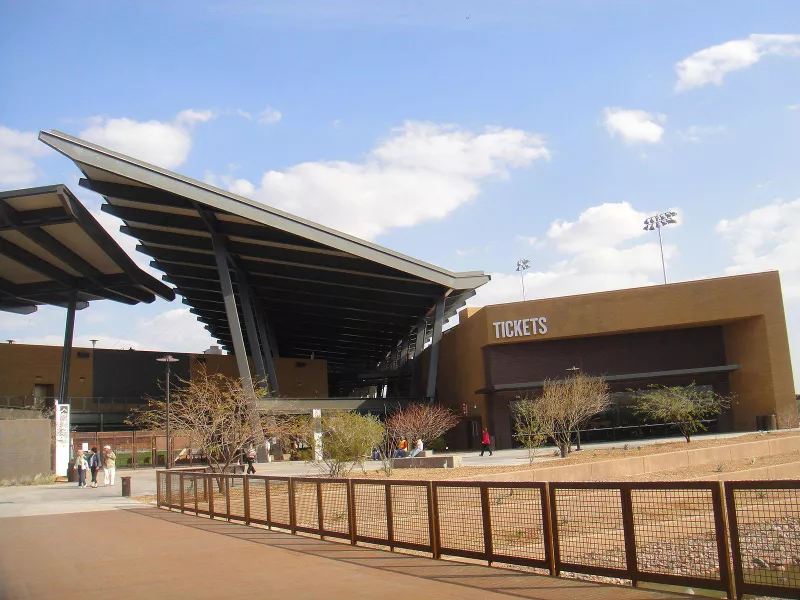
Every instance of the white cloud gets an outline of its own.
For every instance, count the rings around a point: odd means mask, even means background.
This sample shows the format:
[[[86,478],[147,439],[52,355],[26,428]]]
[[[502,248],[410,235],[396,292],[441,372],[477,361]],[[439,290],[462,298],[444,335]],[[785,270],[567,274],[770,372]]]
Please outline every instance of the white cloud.
[[[795,105],[791,105],[787,106],[787,109],[790,110],[800,110],[800,104],[793,104]]]
[[[643,222],[650,214],[636,210],[627,202],[607,203],[589,208],[580,214],[577,220],[572,222],[558,219],[551,224],[547,232],[547,238],[555,243],[558,250],[565,253],[576,254],[584,252],[590,252],[599,247],[618,245],[628,240],[640,237],[648,233],[643,230]]]
[[[338,119],[337,119],[333,121],[331,125],[335,128],[337,129],[341,128],[343,124],[342,120]]]
[[[675,90],[682,91],[712,83],[720,87],[728,73],[749,67],[757,63],[764,57],[770,55],[800,55],[800,35],[770,34],[753,34],[744,39],[733,40],[701,50],[678,62],[675,67],[678,78]]]
[[[235,114],[247,120],[252,120],[252,114],[249,112],[242,109],[235,109]]]
[[[15,187],[33,184],[39,175],[35,159],[45,155],[49,152],[49,148],[38,141],[36,132],[23,132],[0,125],[0,186]]]
[[[120,327],[118,318],[109,323],[110,327],[100,329],[98,322],[90,322],[89,317],[91,312],[107,312],[114,311],[116,307],[111,308],[109,303],[94,303],[87,309],[78,313],[76,320],[76,327],[81,332],[76,332],[73,343],[77,347],[91,347],[91,339],[97,339],[97,348],[148,350],[198,353],[217,343],[190,312],[188,307],[166,310],[152,317],[137,319],[130,328]],[[18,343],[49,345],[59,346],[63,344],[63,336],[52,334],[50,335],[19,337]],[[115,324],[122,335],[110,332]]]
[[[168,169],[174,169],[182,165],[188,157],[192,144],[192,133],[194,125],[214,119],[212,111],[188,109],[179,113],[173,122],[151,121],[141,122],[126,118],[93,117],[91,126],[80,133],[80,137],[117,151]]]
[[[515,239],[520,242],[524,243],[532,247],[537,247],[541,245],[541,243],[537,237],[526,236],[522,235],[517,235]]]
[[[734,264],[725,269],[726,274],[735,274],[776,269],[780,271],[784,296],[788,299],[800,299],[800,234],[800,199],[789,202],[777,201],[769,205],[752,210],[734,219],[724,219],[717,224],[716,231],[732,243]]]
[[[260,112],[258,118],[258,123],[266,125],[270,125],[274,124],[278,122],[282,119],[282,113],[279,111],[269,106],[268,106]]]
[[[373,239],[390,228],[415,225],[421,222],[445,217],[461,205],[475,198],[480,192],[479,182],[489,177],[507,177],[509,169],[527,167],[535,160],[549,158],[549,153],[541,136],[517,129],[486,128],[482,133],[472,133],[457,126],[407,121],[403,126],[392,130],[390,136],[374,147],[363,162],[331,161],[302,163],[281,171],[268,171],[257,185],[243,179],[232,180],[229,186],[231,191],[366,239]]]
[[[646,143],[659,143],[664,133],[663,123],[667,120],[664,114],[654,114],[640,110],[632,110],[615,107],[606,107],[604,111],[604,123],[611,137],[615,137],[618,133],[624,141],[629,144]]]
[[[685,142],[698,143],[706,138],[725,134],[728,130],[723,126],[695,126],[693,125],[684,130],[678,132],[678,134]]]
[[[548,266],[534,264],[532,269],[525,274],[526,299],[552,297],[651,285],[661,281],[661,257],[658,241],[652,240],[632,245],[628,242],[648,233],[642,230],[642,223],[649,213],[637,211],[625,202],[591,207],[581,213],[575,221],[557,220],[551,223],[546,236],[563,258]],[[467,302],[471,307],[523,300],[520,276],[516,273],[493,273],[491,282],[478,289],[476,296]],[[664,252],[667,265],[677,252],[674,245],[664,244]]]

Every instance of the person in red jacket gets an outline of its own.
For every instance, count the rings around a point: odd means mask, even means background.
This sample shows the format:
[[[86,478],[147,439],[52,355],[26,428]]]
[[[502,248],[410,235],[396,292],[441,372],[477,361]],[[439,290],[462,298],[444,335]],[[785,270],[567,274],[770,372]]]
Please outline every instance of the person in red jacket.
[[[492,455],[491,443],[490,436],[488,430],[484,427],[482,437],[482,450],[480,456],[484,456],[484,452],[488,450],[491,457]]]

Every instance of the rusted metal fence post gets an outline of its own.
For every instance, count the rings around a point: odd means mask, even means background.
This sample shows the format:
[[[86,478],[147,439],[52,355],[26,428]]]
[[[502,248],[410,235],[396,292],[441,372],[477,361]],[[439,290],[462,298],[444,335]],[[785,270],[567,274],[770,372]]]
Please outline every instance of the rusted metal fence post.
[[[206,475],[207,479],[209,496],[208,498],[209,508],[209,515],[210,519],[215,519],[215,508],[214,504],[215,489],[214,487],[217,482],[214,479],[214,473]]]
[[[492,566],[493,548],[491,522],[490,506],[488,488],[488,484],[479,484],[481,502],[482,522],[483,527],[484,549],[488,565]]]
[[[157,507],[162,507],[162,491],[163,493],[161,482],[161,478],[162,472],[156,472],[156,480],[157,488],[156,492],[157,500]]]
[[[549,573],[552,577],[557,575],[553,547],[553,525],[551,508],[550,503],[550,492],[548,483],[544,481],[544,485],[540,490],[540,499],[542,514],[543,539],[545,554],[545,558],[548,564]]]
[[[432,514],[434,522],[434,558],[441,559],[441,541],[440,520],[438,512],[439,501],[438,496],[438,488],[435,482],[431,482],[432,500],[433,509]]]
[[[351,545],[357,545],[357,532],[356,511],[354,483],[352,479],[347,479],[347,494],[348,516],[350,541]]]
[[[270,486],[272,479],[269,477],[265,477],[265,491],[266,513],[267,526],[271,531],[272,527],[271,502],[271,493]]]
[[[184,514],[185,500],[184,496],[185,482],[185,474],[180,472],[179,476],[180,494],[179,493],[180,505],[180,512]]]
[[[387,537],[389,546],[391,551],[394,551],[394,526],[393,511],[391,487],[390,483],[386,481],[385,486],[386,518],[387,522]]]
[[[720,574],[722,581],[726,583],[728,598],[732,599],[737,598],[737,589],[741,589],[739,578],[743,581],[739,539],[736,518],[735,499],[731,493],[728,501],[725,483],[721,481],[712,490],[712,495]],[[733,545],[735,561],[732,566],[730,550]],[[731,532],[732,544],[729,545],[729,531]],[[726,512],[726,503],[730,510]]]
[[[319,531],[320,539],[325,540],[324,531],[324,519],[323,510],[322,487],[322,483],[318,481],[316,484],[316,489],[318,521],[318,527]]]
[[[251,520],[250,507],[250,500],[249,477],[244,475],[243,480],[243,493],[245,520],[245,525],[250,525]]]
[[[294,482],[294,478],[289,478],[288,483],[288,496],[289,510],[290,526],[290,530],[292,534],[296,534],[297,530],[296,516],[295,495]]]
[[[636,587],[638,582],[638,565],[634,518],[630,487],[623,486],[619,488],[621,504],[624,540],[626,559],[626,566],[628,577],[631,581],[633,587]]]
[[[433,482],[428,482],[426,487],[427,491],[429,536],[432,554],[433,558],[439,559],[441,556],[439,549],[438,530],[438,520],[435,507]]]
[[[227,475],[223,475],[225,483],[226,508],[226,512],[225,516],[229,523],[231,519],[230,496],[230,477],[232,476],[225,474]]]
[[[167,504],[168,508],[172,509],[172,473],[166,472],[165,476],[166,478]]]

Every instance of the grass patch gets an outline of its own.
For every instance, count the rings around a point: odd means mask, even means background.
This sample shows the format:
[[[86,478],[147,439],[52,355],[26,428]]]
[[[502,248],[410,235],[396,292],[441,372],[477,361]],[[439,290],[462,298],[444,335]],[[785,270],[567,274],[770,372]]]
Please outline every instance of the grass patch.
[[[55,474],[46,474],[48,475],[38,474],[34,476],[18,477],[7,479],[0,479],[0,487],[22,486],[41,485],[56,483],[58,478]]]

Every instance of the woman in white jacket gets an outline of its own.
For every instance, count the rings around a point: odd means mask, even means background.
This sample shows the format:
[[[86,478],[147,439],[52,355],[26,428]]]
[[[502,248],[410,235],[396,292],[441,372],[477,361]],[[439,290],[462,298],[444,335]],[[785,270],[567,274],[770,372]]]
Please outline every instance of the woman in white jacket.
[[[86,474],[88,466],[83,450],[78,450],[74,464],[74,468],[77,472],[78,476],[78,488],[86,488]]]

